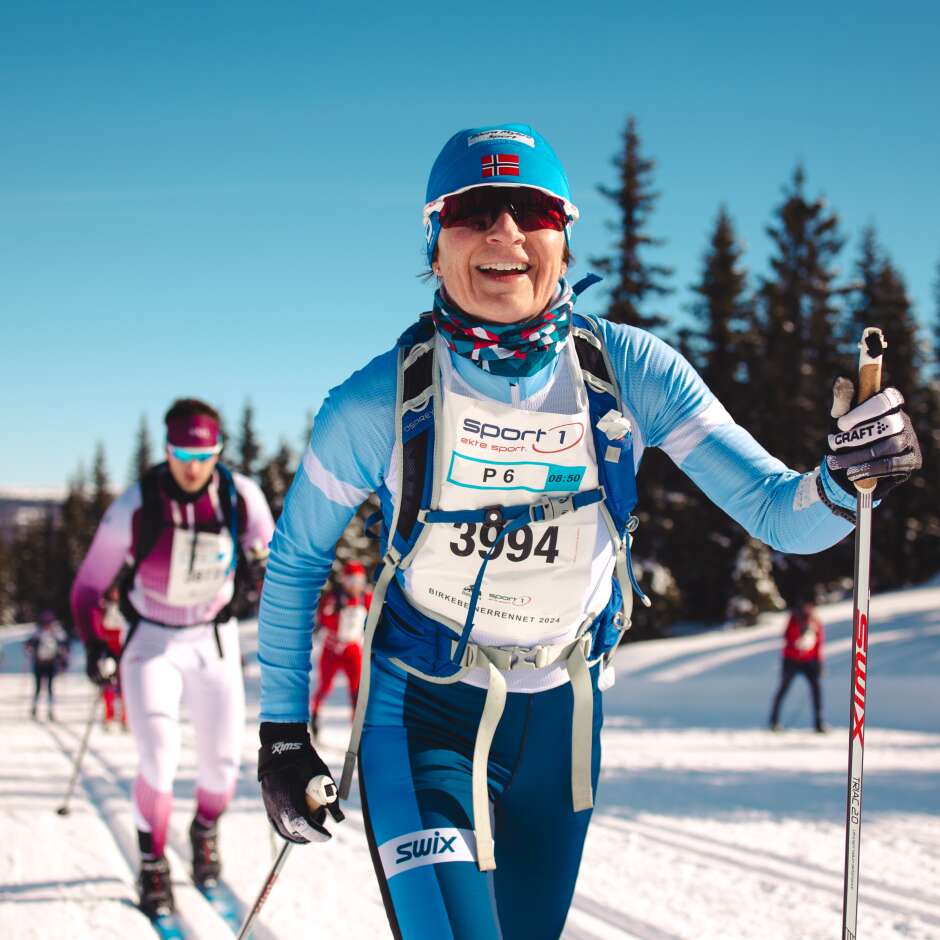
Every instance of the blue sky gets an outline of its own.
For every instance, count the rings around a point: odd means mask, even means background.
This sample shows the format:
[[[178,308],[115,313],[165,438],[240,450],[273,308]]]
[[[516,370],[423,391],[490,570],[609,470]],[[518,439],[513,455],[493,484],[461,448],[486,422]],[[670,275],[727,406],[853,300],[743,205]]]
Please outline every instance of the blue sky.
[[[806,4],[583,2],[515,5],[247,3],[6,3],[0,12],[0,318],[2,325],[0,393],[9,410],[0,427],[0,484],[59,485],[104,442],[115,481],[126,483],[134,429],[144,413],[157,439],[165,407],[178,395],[200,395],[221,406],[231,427],[249,397],[269,453],[283,436],[294,442],[330,387],[389,345],[414,315],[429,306],[430,289],[415,277],[422,269],[421,209],[427,172],[442,143],[460,127],[512,120],[531,123],[550,139],[565,164],[582,217],[575,229],[576,275],[609,246],[612,211],[595,186],[614,182],[613,157],[628,113],[636,116],[646,153],[658,161],[656,184],[663,194],[650,231],[669,242],[649,258],[677,268],[665,310],[682,318],[718,206],[726,204],[747,247],[746,263],[754,277],[766,271],[766,225],[797,160],[806,164],[809,194],[825,193],[850,239],[841,264],[850,273],[861,227],[872,222],[906,280],[923,323],[934,322],[932,286],[940,256],[939,6],[929,3]],[[581,303],[586,312],[605,300],[596,287]]]

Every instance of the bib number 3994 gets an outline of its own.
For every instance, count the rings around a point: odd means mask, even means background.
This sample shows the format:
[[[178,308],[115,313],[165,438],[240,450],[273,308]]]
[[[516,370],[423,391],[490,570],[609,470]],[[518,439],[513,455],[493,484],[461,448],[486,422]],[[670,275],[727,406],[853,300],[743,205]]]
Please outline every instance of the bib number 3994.
[[[511,532],[497,543],[491,558],[495,559],[505,551],[505,559],[512,562],[523,562],[531,557],[544,559],[544,563],[553,565],[558,555],[558,527],[553,525],[545,527],[537,541],[530,524]],[[458,523],[453,527],[459,531],[458,539],[449,543],[450,550],[457,557],[468,557],[476,551],[480,558],[485,557],[499,536],[500,526],[489,524],[479,526],[475,523]]]

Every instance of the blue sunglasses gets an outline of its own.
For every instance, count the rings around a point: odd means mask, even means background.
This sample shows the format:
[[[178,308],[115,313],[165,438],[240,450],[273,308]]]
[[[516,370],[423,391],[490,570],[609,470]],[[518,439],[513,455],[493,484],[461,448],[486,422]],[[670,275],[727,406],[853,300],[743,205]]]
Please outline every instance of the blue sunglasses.
[[[219,454],[221,450],[221,446],[215,448],[210,451],[198,450],[192,450],[185,448],[167,445],[167,451],[169,455],[180,461],[185,462],[197,461],[198,462],[206,462],[211,460]]]

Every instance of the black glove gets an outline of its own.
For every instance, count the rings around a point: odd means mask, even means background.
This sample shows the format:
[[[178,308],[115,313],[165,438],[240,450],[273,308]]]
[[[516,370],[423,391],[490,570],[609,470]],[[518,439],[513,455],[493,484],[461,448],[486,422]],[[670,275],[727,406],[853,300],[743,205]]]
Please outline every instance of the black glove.
[[[91,637],[85,642],[86,660],[86,673],[88,677],[95,685],[102,686],[108,685],[115,680],[117,664],[107,644],[100,637]]]
[[[896,388],[889,387],[848,411],[854,388],[848,379],[837,379],[834,387],[832,416],[837,419],[835,428],[828,438],[830,454],[826,459],[831,477],[846,493],[855,498],[857,491],[854,484],[856,480],[877,479],[873,497],[881,500],[894,488],[908,479],[912,471],[920,469],[922,462],[920,447],[909,417],[902,409],[904,398]]]
[[[258,777],[267,814],[272,825],[283,838],[296,843],[330,840],[331,835],[324,826],[327,810],[337,823],[345,818],[336,800],[312,813],[306,802],[306,788],[311,780],[322,775],[328,779],[334,795],[336,787],[329,769],[312,747],[306,723],[263,722],[260,727],[260,742],[258,765]]]

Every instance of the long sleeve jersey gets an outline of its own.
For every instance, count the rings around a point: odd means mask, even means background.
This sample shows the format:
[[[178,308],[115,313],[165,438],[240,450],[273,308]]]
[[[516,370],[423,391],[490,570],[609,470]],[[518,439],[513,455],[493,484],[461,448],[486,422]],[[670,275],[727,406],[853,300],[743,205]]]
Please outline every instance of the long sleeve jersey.
[[[312,627],[320,590],[330,570],[335,544],[358,506],[371,492],[377,492],[387,526],[392,518],[396,486],[394,457],[397,351],[393,349],[377,357],[330,392],[315,419],[311,439],[290,490],[272,542],[260,612],[261,720],[286,722],[306,720]],[[779,551],[811,554],[835,544],[851,531],[851,524],[835,515],[818,497],[816,483],[819,476],[830,502],[854,510],[854,501],[830,479],[825,465],[801,475],[767,453],[746,430],[737,424],[682,355],[644,330],[600,320],[600,327],[634,433],[634,458],[638,469],[646,447],[660,447],[714,502],[753,535]],[[439,355],[450,355],[452,366],[472,388],[494,400],[510,404],[535,394],[550,380],[557,360],[534,376],[515,379],[489,374],[438,343]]]
[[[164,527],[154,548],[140,564],[130,596],[131,601],[142,617],[171,626],[186,626],[208,622],[231,600],[234,584],[234,568],[229,571],[213,596],[191,603],[176,602],[169,590],[173,579],[174,540],[177,531],[189,532],[192,549],[191,565],[196,552],[197,530],[213,529],[218,532],[225,532],[218,494],[218,473],[197,498],[185,501],[176,498],[162,485],[160,491]],[[86,639],[99,634],[101,621],[93,617],[103,594],[114,581],[124,564],[133,560],[142,524],[142,500],[140,484],[134,484],[113,502],[100,522],[89,550],[78,571],[70,593],[73,618],[80,635]],[[239,542],[246,552],[268,545],[274,529],[272,516],[260,488],[248,478],[234,472],[233,477],[237,493]]]

